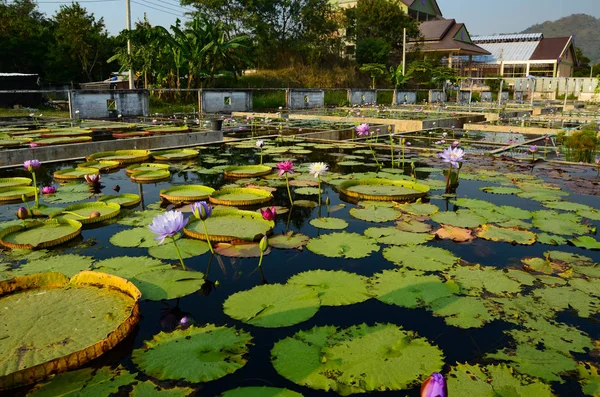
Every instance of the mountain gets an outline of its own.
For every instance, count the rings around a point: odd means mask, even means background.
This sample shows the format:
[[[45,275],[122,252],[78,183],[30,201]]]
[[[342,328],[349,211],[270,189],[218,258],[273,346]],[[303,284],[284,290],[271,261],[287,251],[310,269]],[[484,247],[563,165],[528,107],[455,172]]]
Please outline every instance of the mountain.
[[[597,33],[600,32],[600,20],[592,16],[584,14],[574,14],[555,21],[549,21],[539,24],[533,25],[521,33],[543,33],[545,37],[563,37],[573,35],[575,36],[575,46],[581,48],[583,54],[589,58],[594,62],[600,61],[600,35]]]

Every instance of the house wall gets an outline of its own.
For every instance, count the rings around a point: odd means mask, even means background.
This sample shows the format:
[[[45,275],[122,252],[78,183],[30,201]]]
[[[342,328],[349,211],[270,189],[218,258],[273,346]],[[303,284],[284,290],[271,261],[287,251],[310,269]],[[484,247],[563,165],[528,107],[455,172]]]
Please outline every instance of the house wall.
[[[300,109],[306,109],[324,106],[324,90],[314,89],[288,89],[286,92],[286,102],[287,108],[295,110]]]
[[[251,91],[236,90],[236,91],[227,90],[223,91],[217,91],[210,90],[201,92],[201,108],[203,113],[230,113],[234,111],[251,111],[253,106],[253,96]]]
[[[69,93],[71,118],[99,119],[112,118],[121,115],[125,117],[149,116],[149,91],[145,90],[74,90]]]

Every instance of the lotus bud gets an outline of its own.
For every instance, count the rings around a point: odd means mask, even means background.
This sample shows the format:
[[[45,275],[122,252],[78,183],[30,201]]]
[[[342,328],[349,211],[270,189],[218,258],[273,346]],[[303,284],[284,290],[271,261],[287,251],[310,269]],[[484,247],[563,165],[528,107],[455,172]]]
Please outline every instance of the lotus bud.
[[[27,198],[26,195],[23,194],[21,197],[22,202],[26,203],[27,202]]]
[[[447,397],[448,395],[447,386],[444,377],[439,373],[434,373],[423,382],[421,389],[421,397]]]
[[[330,198],[328,197],[326,197],[325,203],[328,207],[330,204]]]
[[[17,217],[22,220],[29,218],[29,213],[26,207],[20,207],[17,211]]]
[[[267,250],[268,246],[268,239],[266,235],[264,235],[260,241],[259,246],[261,253],[263,253]]]
[[[97,211],[93,211],[89,216],[89,218],[93,218],[100,217],[101,215],[101,213]]]

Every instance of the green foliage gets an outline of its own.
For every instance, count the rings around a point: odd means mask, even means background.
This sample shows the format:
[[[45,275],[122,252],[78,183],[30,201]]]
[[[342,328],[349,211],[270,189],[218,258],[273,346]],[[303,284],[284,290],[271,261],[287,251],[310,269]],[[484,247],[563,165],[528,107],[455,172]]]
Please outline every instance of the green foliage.
[[[600,140],[598,137],[597,125],[595,123],[584,126],[581,130],[575,131],[568,135],[563,130],[557,135],[557,142],[563,145],[563,153],[568,161],[593,163],[600,144]]]
[[[385,65],[388,64],[390,53],[392,49],[391,44],[382,38],[376,38],[368,37],[361,40],[356,43],[356,61],[358,65],[369,64],[381,64]]]

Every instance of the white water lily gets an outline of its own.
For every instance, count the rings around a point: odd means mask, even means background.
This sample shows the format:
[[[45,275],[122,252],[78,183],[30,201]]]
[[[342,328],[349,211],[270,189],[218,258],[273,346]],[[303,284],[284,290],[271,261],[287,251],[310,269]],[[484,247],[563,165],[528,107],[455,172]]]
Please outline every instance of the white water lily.
[[[325,163],[321,162],[318,162],[310,164],[309,170],[309,174],[315,176],[313,177],[318,178],[323,175],[326,174],[329,169],[328,165]]]

